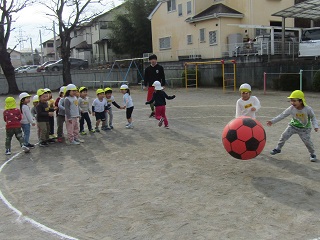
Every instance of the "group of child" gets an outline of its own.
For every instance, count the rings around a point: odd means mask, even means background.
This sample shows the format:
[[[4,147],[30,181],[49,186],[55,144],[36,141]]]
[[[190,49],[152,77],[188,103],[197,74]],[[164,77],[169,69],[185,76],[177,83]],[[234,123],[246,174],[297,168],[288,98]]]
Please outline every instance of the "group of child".
[[[39,146],[44,147],[54,142],[56,137],[58,142],[63,142],[64,138],[63,133],[63,126],[66,125],[68,140],[71,145],[78,145],[84,141],[79,138],[79,134],[84,135],[88,134],[84,130],[84,122],[86,121],[90,133],[100,132],[99,126],[102,122],[101,130],[108,130],[113,129],[113,114],[111,104],[120,109],[126,109],[127,122],[126,128],[133,129],[132,114],[134,108],[128,85],[124,84],[119,88],[123,96],[123,106],[118,105],[113,97],[111,88],[99,89],[96,92],[97,97],[92,103],[91,110],[87,93],[88,89],[84,87],[77,88],[73,83],[60,88],[59,97],[54,101],[52,94],[50,89],[38,89],[37,94],[32,98],[33,104],[32,110],[28,105],[31,101],[31,97],[28,93],[24,92],[19,95],[20,105],[20,109],[17,108],[16,101],[12,96],[5,99],[5,109],[3,113],[4,120],[6,123],[6,141],[5,145],[6,149],[5,155],[11,155],[11,141],[13,136],[17,137],[24,152],[29,152],[31,148],[36,147],[29,142],[31,125],[33,126],[37,125],[38,132]],[[57,130],[57,136],[54,135],[54,112],[56,112]],[[96,119],[96,126],[93,130],[90,118],[91,113]]]
[[[291,105],[285,110],[280,114],[271,120],[267,121],[267,125],[270,126],[280,121],[291,114],[292,118],[288,126],[282,134],[280,138],[276,147],[269,154],[274,155],[280,153],[282,148],[287,140],[294,134],[298,134],[301,139],[307,148],[310,154],[310,162],[316,162],[316,158],[314,146],[311,140],[311,134],[312,126],[317,133],[319,128],[318,123],[313,110],[310,106],[309,107],[306,103],[305,97],[303,92],[299,90],[294,90],[289,97]],[[245,116],[255,118],[255,114],[261,107],[260,102],[257,97],[251,95],[251,86],[246,83],[241,85],[239,89],[241,97],[236,104],[236,117]]]

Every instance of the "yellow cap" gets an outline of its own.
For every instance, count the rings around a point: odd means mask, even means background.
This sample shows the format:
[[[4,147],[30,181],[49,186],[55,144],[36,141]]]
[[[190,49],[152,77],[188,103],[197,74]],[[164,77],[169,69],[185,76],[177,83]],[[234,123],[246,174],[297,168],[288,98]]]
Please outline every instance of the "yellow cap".
[[[38,89],[37,92],[37,94],[39,97],[45,93],[47,92],[43,89]]]
[[[291,99],[301,99],[305,107],[306,105],[307,107],[306,101],[304,95],[304,93],[300,90],[295,90],[295,92],[294,90],[288,98]]]
[[[97,89],[96,92],[97,95],[105,92],[104,91],[103,89],[102,89]]]
[[[85,90],[89,90],[85,87],[80,87],[79,90],[79,92],[81,92]]]
[[[15,109],[16,107],[16,100],[12,97],[7,97],[5,100],[5,108],[6,110],[11,109]]]
[[[104,89],[105,92],[110,91],[112,92],[112,89],[109,87],[108,87]]]

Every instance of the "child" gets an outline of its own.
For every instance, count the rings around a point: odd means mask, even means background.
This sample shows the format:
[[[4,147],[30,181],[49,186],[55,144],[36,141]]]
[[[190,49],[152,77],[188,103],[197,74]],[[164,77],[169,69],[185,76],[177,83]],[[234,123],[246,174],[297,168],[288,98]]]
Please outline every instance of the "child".
[[[247,116],[252,118],[256,118],[255,113],[256,112],[261,108],[260,102],[257,97],[253,96],[251,96],[251,87],[249,84],[245,83],[240,86],[239,90],[241,94],[241,98],[239,99],[238,100],[236,104],[236,118],[242,116]]]
[[[96,117],[96,126],[95,130],[96,132],[100,132],[99,127],[101,120],[102,122],[102,128],[100,129],[104,130],[105,126],[106,115],[105,113],[108,109],[108,105],[106,100],[104,97],[104,91],[103,89],[99,89],[96,91],[97,97],[93,102],[92,105],[92,115]]]
[[[86,121],[89,131],[89,132],[93,133],[96,131],[92,129],[92,125],[90,117],[91,112],[88,99],[87,94],[88,89],[85,87],[80,87],[79,91],[80,95],[78,99],[80,112],[81,117],[80,118],[80,133],[81,135],[85,135],[87,134],[84,130],[84,121]]]
[[[318,130],[318,123],[313,110],[310,106],[307,106],[303,92],[299,90],[295,90],[297,91],[293,91],[289,97],[291,104],[291,106],[284,110],[281,114],[269,121],[267,121],[267,125],[271,126],[276,123],[288,116],[291,115],[292,119],[288,126],[282,134],[278,142],[278,146],[269,153],[273,155],[280,153],[282,148],[287,140],[294,134],[298,134],[299,136],[306,146],[310,154],[310,161],[315,163],[316,159],[314,147],[310,137],[311,131],[311,122],[316,133]]]
[[[37,113],[36,110],[36,106],[37,106],[39,102],[39,98],[38,95],[34,95],[33,98],[33,106],[31,110],[31,113],[34,118],[35,120],[36,118]]]
[[[127,125],[126,123],[126,127],[127,129],[131,129],[133,128],[132,115],[132,114],[134,107],[132,99],[130,95],[130,90],[128,86],[129,85],[124,84],[122,86],[121,84],[120,90],[123,95],[123,99],[124,105],[122,108],[122,109],[126,109],[126,116],[128,123]]]
[[[154,101],[155,111],[155,117],[158,121],[159,120],[158,126],[161,127],[164,121],[165,127],[165,128],[169,129],[168,121],[166,115],[166,99],[170,100],[175,98],[175,95],[171,96],[169,96],[164,92],[160,82],[159,81],[155,81],[153,84],[153,85],[155,88],[155,92],[154,92],[151,100],[146,102],[146,104],[152,104]]]
[[[28,103],[30,103],[30,97],[31,97],[28,93],[24,92],[19,95],[20,103],[20,110],[22,114],[21,125],[24,135],[24,145],[29,148],[32,148],[36,147],[34,145],[29,143],[30,133],[30,123],[32,126],[36,126],[35,125],[34,119],[31,113],[30,106],[29,108]]]
[[[105,88],[104,90],[109,109],[107,113],[106,111],[106,130],[114,129],[113,128],[113,115],[112,108],[111,104],[112,104],[119,109],[121,108],[115,101],[114,96],[112,94],[112,89],[110,88]],[[109,128],[108,126],[109,123]],[[109,118],[109,122],[108,120]]]
[[[65,121],[65,113],[64,102],[64,98],[65,86],[60,87],[59,96],[56,100],[55,103],[56,112],[57,130],[57,141],[60,143],[62,143],[64,139],[63,136],[64,136],[63,131],[63,125]]]
[[[79,123],[78,123],[80,116],[79,111],[78,100],[76,96],[77,88],[74,84],[68,84],[66,88],[65,99],[64,97],[65,116],[66,126],[68,134],[69,143],[73,145],[78,145],[83,141],[79,139]]]
[[[6,122],[6,139],[5,146],[6,150],[5,154],[7,155],[11,155],[11,141],[13,136],[15,135],[17,139],[20,143],[22,150],[26,153],[30,151],[29,147],[24,146],[24,140],[22,136],[21,124],[20,122],[22,118],[22,116],[20,110],[16,108],[16,102],[14,98],[12,97],[7,97],[5,100],[5,109],[3,113],[3,117],[5,122]]]
[[[56,109],[54,103],[55,105],[55,101],[52,97],[52,93],[50,89],[49,88],[45,88],[44,90],[48,95],[48,104],[51,112],[54,112]],[[49,119],[49,124],[50,128],[49,137],[52,139],[57,137],[54,133],[54,116],[50,116]]]
[[[37,119],[38,131],[39,139],[40,143],[39,144],[40,147],[46,147],[49,145],[48,142],[53,142],[53,141],[49,139],[50,126],[49,123],[49,117],[53,117],[54,113],[55,112],[50,111],[48,103],[48,95],[45,91],[44,89],[40,89],[36,92],[39,98],[39,102],[37,106],[36,105]]]

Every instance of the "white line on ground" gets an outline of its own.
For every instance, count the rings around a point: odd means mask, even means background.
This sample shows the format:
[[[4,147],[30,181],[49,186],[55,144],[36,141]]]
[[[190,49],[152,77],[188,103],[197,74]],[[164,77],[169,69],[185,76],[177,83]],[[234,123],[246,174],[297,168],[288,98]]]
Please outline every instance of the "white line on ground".
[[[78,239],[67,235],[57,231],[42,224],[34,220],[33,219],[23,215],[21,211],[20,211],[11,204],[4,196],[0,188],[0,197],[2,202],[11,210],[18,215],[18,217],[17,221],[19,221],[28,222],[35,227],[43,231],[57,236],[62,239],[78,240]],[[13,156],[0,166],[0,175],[2,171],[7,164],[12,161],[23,152],[19,152]]]

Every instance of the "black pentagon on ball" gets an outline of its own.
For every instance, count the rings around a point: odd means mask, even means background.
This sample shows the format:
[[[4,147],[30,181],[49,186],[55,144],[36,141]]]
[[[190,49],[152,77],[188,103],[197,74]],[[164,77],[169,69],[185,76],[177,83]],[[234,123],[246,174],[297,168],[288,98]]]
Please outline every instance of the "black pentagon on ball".
[[[238,159],[242,159],[240,154],[236,153],[232,151],[230,151],[229,154],[233,157]]]
[[[255,127],[257,124],[253,119],[249,118],[244,118],[243,121],[243,125],[246,126],[250,127],[251,128]]]
[[[236,140],[237,140],[237,131],[235,130],[229,130],[226,136],[226,139],[231,143]]]
[[[247,151],[256,151],[258,149],[260,142],[255,138],[250,138],[249,140],[245,142]]]

